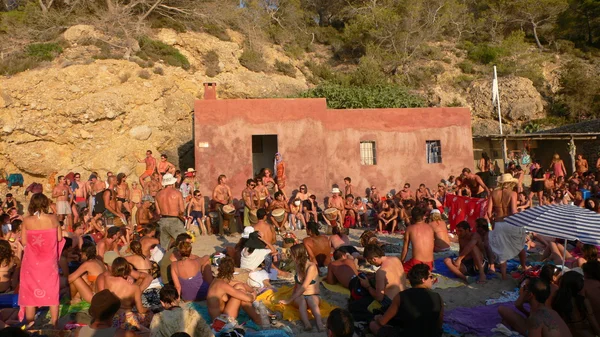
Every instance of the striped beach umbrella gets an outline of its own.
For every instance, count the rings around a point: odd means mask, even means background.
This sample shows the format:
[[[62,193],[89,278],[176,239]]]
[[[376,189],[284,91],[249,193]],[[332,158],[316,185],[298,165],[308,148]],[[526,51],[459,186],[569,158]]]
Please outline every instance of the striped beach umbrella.
[[[503,220],[507,223],[516,226],[523,227],[527,230],[539,234],[566,240],[578,240],[585,244],[600,245],[600,214],[594,212],[583,208],[572,205],[545,205],[528,209],[524,211],[508,217]]]

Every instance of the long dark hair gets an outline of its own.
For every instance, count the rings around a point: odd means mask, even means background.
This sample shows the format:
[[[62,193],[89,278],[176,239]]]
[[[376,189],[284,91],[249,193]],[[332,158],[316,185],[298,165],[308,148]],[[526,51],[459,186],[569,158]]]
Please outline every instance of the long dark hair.
[[[295,261],[298,272],[303,279],[306,275],[306,266],[308,259],[308,254],[304,245],[305,244],[296,244],[290,248],[290,254],[293,260]]]
[[[50,200],[42,193],[36,193],[32,195],[29,206],[28,207],[28,211],[30,215],[34,215],[37,212],[44,213],[48,213],[49,206],[50,204]]]
[[[583,289],[584,283],[583,275],[575,271],[569,271],[562,276],[559,282],[559,286],[552,304],[552,308],[559,313],[559,314],[565,321],[570,322],[574,321],[573,314],[576,308],[582,318],[586,317],[587,311],[584,303],[585,297],[580,294],[581,290]]]

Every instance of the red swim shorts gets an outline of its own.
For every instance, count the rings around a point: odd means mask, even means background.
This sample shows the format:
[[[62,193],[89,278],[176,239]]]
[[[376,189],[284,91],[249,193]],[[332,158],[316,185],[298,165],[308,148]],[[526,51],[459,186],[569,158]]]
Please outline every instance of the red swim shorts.
[[[433,271],[433,261],[428,262],[424,262],[417,260],[413,258],[403,264],[404,272],[407,273],[415,266],[419,264],[425,264],[429,266],[430,267],[430,271]]]

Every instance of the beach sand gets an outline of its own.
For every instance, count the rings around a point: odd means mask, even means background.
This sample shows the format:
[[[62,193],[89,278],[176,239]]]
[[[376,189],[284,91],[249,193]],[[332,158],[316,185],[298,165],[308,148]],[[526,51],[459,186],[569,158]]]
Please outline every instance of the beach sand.
[[[505,281],[501,280],[498,273],[498,277],[489,280],[484,284],[479,284],[475,283],[465,286],[443,289],[433,289],[441,295],[445,305],[444,310],[447,311],[459,307],[472,307],[484,305],[486,300],[492,298],[498,298],[502,296],[502,291],[512,291],[517,286],[517,282],[511,278]],[[199,255],[209,255],[217,251],[222,251],[224,246],[233,245],[239,240],[239,237],[219,237],[214,236],[197,236],[193,246],[193,253]],[[342,295],[328,290],[321,286],[321,298],[326,301],[335,306],[347,308],[347,296]],[[301,322],[283,322],[291,327],[296,336],[325,336],[325,332],[317,332],[316,328],[311,332],[300,332],[302,326]],[[380,241],[393,245],[397,245],[398,256],[401,251],[403,237],[398,234],[378,235]],[[353,229],[349,231],[352,244],[362,251],[358,240],[364,229]],[[306,232],[302,230],[293,232],[300,240],[306,236]],[[453,244],[453,251],[445,254],[457,253],[458,248],[458,244]],[[277,245],[281,246],[281,240],[279,237]],[[442,256],[437,254],[436,257]]]

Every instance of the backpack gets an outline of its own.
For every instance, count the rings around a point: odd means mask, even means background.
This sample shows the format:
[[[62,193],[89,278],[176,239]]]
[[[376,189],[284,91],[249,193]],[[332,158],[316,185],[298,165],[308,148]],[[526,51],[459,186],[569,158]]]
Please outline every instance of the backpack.
[[[112,198],[112,193],[109,189],[105,189],[101,191],[102,192],[96,194],[95,198],[95,202],[93,208],[93,214],[101,214],[105,212],[106,208],[103,197],[104,193],[107,191],[111,192],[111,196]]]

